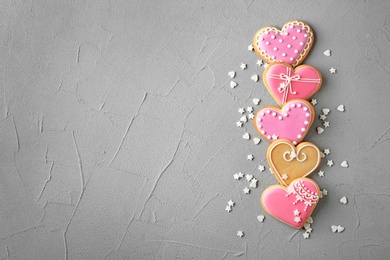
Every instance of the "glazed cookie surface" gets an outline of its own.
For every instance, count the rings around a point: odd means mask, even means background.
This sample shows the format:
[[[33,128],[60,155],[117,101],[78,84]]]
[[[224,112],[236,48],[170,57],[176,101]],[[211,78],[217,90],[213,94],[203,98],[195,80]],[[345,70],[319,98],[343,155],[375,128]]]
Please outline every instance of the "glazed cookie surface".
[[[294,67],[302,63],[308,54],[314,42],[314,34],[309,25],[302,21],[294,20],[286,23],[280,31],[278,28],[268,26],[261,29],[255,34],[253,41],[254,50],[260,57],[269,63],[280,62],[286,62]]]
[[[312,213],[319,200],[320,190],[317,184],[313,180],[306,178],[300,178],[295,180],[287,187],[280,185],[274,185],[267,188],[262,194],[261,199],[261,203],[265,211],[272,216],[288,225],[298,229],[301,229]]]
[[[315,94],[320,89],[322,82],[322,74],[315,68],[308,65],[301,65],[293,69],[290,65],[283,62],[277,62],[269,65],[263,72],[263,81],[266,87],[274,99],[279,105],[283,105],[288,101],[294,99],[307,99]]]
[[[272,143],[267,150],[267,160],[273,173],[281,185],[287,186],[296,179],[305,177],[311,174],[319,166],[321,159],[321,153],[317,146],[309,142],[303,142],[296,146],[288,140],[279,140]]]
[[[283,105],[282,109],[272,106],[267,106],[261,109],[256,113],[254,123],[255,128],[259,134],[269,141],[273,142],[279,139],[286,139],[290,141],[295,145],[303,140],[313,122],[315,114],[313,106],[305,100],[296,99],[298,100],[292,100]]]

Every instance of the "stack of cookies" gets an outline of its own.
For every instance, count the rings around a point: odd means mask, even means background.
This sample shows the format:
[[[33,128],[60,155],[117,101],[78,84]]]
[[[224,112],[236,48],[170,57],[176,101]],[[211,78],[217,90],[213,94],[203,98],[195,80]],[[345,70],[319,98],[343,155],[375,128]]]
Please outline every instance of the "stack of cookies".
[[[298,229],[302,228],[316,206],[320,197],[320,190],[316,182],[307,177],[320,165],[321,153],[317,146],[310,142],[303,142],[315,118],[315,112],[313,106],[307,100],[321,88],[322,78],[321,73],[314,67],[306,64],[300,65],[309,53],[314,41],[314,35],[312,30],[304,21],[294,20],[285,24],[281,30],[274,27],[265,27],[259,30],[254,37],[253,44],[255,51],[261,58],[269,63],[263,74],[264,83],[270,93],[280,107],[268,106],[261,108],[256,114],[254,120],[255,129],[262,137],[270,142],[267,152],[266,157],[271,169],[279,184],[268,187],[261,196],[261,203],[265,211],[274,217],[291,226]]]

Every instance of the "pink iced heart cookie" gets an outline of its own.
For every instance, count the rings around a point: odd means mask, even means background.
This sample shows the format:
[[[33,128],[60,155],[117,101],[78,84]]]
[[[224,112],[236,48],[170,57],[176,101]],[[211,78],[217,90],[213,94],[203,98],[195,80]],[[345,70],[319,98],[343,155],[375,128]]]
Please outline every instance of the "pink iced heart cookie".
[[[255,116],[254,125],[259,134],[271,142],[280,139],[286,139],[290,141],[295,145],[296,145],[303,140],[313,122],[315,114],[313,106],[305,100],[297,99],[299,100],[291,100],[283,105],[282,109],[278,109],[277,107],[269,106],[263,108],[258,111]]]
[[[260,57],[269,63],[280,62],[286,62],[294,67],[300,64],[308,54],[314,42],[314,35],[312,29],[303,21],[294,20],[286,23],[281,30],[274,27],[265,27],[259,30],[255,35],[253,41],[254,50]]]
[[[294,99],[307,99],[316,93],[320,89],[322,82],[322,74],[315,68],[308,65],[303,65],[299,66],[294,69],[289,65],[285,63],[278,62],[271,65],[266,68],[263,74],[263,81],[268,90],[279,105],[282,105],[288,101]]]
[[[319,199],[320,190],[317,184],[313,180],[306,178],[300,178],[293,181],[287,188],[281,185],[274,185],[267,188],[263,193],[261,199],[261,203],[265,211],[277,219],[295,228],[300,229],[302,228],[316,206]]]

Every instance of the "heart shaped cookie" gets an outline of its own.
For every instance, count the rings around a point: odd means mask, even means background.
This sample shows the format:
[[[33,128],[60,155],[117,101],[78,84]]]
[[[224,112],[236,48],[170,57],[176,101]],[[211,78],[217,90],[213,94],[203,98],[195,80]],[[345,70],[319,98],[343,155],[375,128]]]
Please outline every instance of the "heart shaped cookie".
[[[321,158],[321,153],[317,146],[309,142],[305,142],[301,143],[295,147],[289,140],[279,140],[272,143],[267,150],[267,159],[271,170],[281,185],[288,186],[296,179],[306,177],[311,173],[319,166]]]
[[[320,89],[322,82],[322,74],[315,68],[308,65],[303,65],[299,66],[294,69],[288,64],[282,62],[278,62],[266,67],[263,76],[263,81],[268,90],[279,105],[282,105],[288,101],[294,99],[307,99],[316,93]]]
[[[297,99],[299,100],[291,100],[283,105],[282,109],[278,109],[277,107],[267,106],[258,111],[255,116],[254,125],[259,134],[271,142],[280,139],[286,139],[290,141],[295,145],[302,141],[304,137],[307,133],[314,120],[315,112],[313,107],[308,101]]]
[[[260,57],[269,63],[280,62],[280,61],[288,63],[294,67],[300,64],[308,54],[314,42],[314,35],[312,29],[304,21],[294,20],[286,23],[281,30],[274,27],[265,27],[259,30],[255,35],[253,41],[254,50]]]
[[[287,188],[280,185],[274,185],[267,188],[263,193],[261,199],[261,203],[265,211],[277,219],[295,228],[300,229],[302,228],[316,206],[319,199],[320,190],[317,184],[313,180],[306,178],[300,178],[292,182]]]

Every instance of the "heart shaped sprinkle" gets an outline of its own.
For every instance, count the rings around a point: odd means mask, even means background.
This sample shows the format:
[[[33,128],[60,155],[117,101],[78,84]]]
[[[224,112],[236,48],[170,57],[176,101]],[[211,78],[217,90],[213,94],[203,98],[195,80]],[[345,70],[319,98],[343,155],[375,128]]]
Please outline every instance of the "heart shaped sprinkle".
[[[261,139],[256,137],[256,138],[253,139],[254,143],[254,144],[258,145],[261,141]]]
[[[341,163],[341,167],[348,168],[349,166],[347,162],[348,161],[344,161]]]
[[[347,199],[345,196],[340,199],[340,203],[344,204],[344,205],[348,203]]]
[[[313,106],[308,102],[304,100],[292,100],[288,102],[280,109],[276,107],[270,106],[265,107],[259,110],[256,115],[254,120],[255,128],[259,134],[271,142],[273,142],[279,139],[286,139],[290,141],[295,145],[303,140],[313,122],[315,114]]]
[[[325,50],[323,54],[326,56],[329,57],[331,56],[331,51],[330,50],[326,50],[326,52]]]
[[[339,225],[337,227],[337,232],[339,233],[343,232],[345,228]]]
[[[252,188],[256,188],[257,187],[258,179],[257,181],[254,177],[251,181],[250,186]]]
[[[330,109],[326,108],[322,109],[322,111],[325,116],[329,114],[330,113]]]
[[[230,83],[230,87],[233,88],[235,88],[238,84],[236,82],[232,81]]]
[[[344,105],[339,105],[337,108],[338,111],[343,112],[345,111],[345,109]]]
[[[320,134],[324,132],[324,129],[320,127],[317,127],[316,129],[318,134]]]
[[[260,99],[259,98],[255,98],[252,100],[255,105],[258,105],[260,103]]]
[[[248,182],[252,180],[253,179],[253,175],[250,175],[246,174],[246,178]]]
[[[248,120],[247,116],[245,115],[241,117],[240,120],[242,122],[247,122]]]
[[[241,137],[246,140],[250,140],[250,136],[249,133],[246,133]]]
[[[264,215],[261,215],[257,216],[257,218],[259,222],[263,222],[265,218],[265,216]]]
[[[232,78],[234,78],[236,74],[235,71],[231,71],[227,74]]]
[[[332,225],[331,228],[332,232],[335,233],[337,232],[338,228],[336,225]]]
[[[286,62],[294,67],[301,63],[308,54],[314,41],[314,35],[312,29],[305,23],[301,21],[290,21],[285,24],[281,30],[274,27],[265,27],[261,29],[255,34],[252,45],[254,46],[254,50],[258,55],[269,63],[278,62]]]
[[[257,82],[259,80],[259,76],[255,74],[255,76],[254,74],[251,78],[252,81]]]

